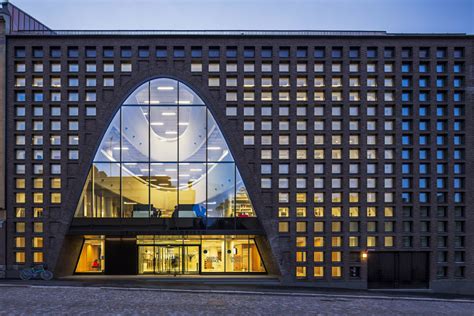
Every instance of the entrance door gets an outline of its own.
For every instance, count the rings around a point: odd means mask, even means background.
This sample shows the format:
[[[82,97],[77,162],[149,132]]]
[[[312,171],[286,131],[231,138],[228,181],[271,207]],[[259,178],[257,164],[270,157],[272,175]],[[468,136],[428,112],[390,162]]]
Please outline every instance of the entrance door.
[[[370,252],[368,255],[368,288],[427,288],[429,284],[429,254],[426,252]]]
[[[160,274],[182,274],[182,246],[156,246],[155,267],[155,273]]]
[[[171,275],[182,274],[200,274],[200,246],[196,245],[188,245],[184,246],[180,245],[160,245],[156,246],[138,246],[138,274],[167,274]]]

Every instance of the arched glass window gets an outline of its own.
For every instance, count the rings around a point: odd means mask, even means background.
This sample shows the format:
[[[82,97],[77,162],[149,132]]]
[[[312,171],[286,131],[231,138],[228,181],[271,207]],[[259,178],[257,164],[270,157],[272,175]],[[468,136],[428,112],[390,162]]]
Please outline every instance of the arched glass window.
[[[185,218],[206,217],[210,218],[235,217],[254,217],[255,213],[244,184],[228,146],[218,125],[202,99],[190,88],[181,82],[168,78],[158,78],[145,83],[133,91],[116,113],[100,143],[82,195],[81,202],[76,212],[76,217],[130,217],[135,218],[150,217],[165,218],[176,217]]]

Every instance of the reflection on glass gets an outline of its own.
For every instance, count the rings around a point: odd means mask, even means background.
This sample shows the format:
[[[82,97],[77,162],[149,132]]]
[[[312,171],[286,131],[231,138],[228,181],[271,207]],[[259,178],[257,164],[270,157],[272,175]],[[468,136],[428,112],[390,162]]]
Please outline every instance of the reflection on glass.
[[[233,217],[234,215],[235,176],[235,167],[234,163],[208,163],[208,170],[208,217]]]
[[[123,217],[144,218],[150,217],[149,200],[149,171],[150,171],[148,163],[122,163],[122,200],[123,204],[122,207]]]
[[[120,135],[120,125],[121,109],[116,114],[109,126],[102,140],[95,157],[94,161],[100,162],[111,161],[120,161],[121,146]]]
[[[151,150],[150,159],[152,161],[177,161],[178,147],[178,106],[152,106],[150,109],[150,146]]]
[[[178,217],[206,217],[206,165],[203,163],[179,163],[179,193],[178,191],[179,198],[179,212]]]
[[[104,248],[105,245],[104,238],[100,236],[92,236],[86,238],[83,244],[75,272],[78,273],[100,273],[104,271],[105,267],[105,262],[104,257],[105,253]]]
[[[148,125],[149,107],[135,106],[122,106],[122,134],[122,154],[121,161],[148,161],[149,153],[149,132]]]
[[[95,208],[93,217],[120,217],[121,206],[120,191],[120,163],[94,163],[93,168],[94,203]]]
[[[159,78],[143,84],[133,92],[116,114],[105,134],[94,159],[94,164],[75,216],[94,217],[139,217],[168,218],[173,217],[196,218],[248,217],[255,216],[246,188],[236,167],[228,146],[218,125],[207,107],[194,91],[182,83],[168,78]]]
[[[179,161],[206,161],[206,116],[207,110],[205,106],[181,106],[179,109],[179,121],[178,125],[179,131]]]

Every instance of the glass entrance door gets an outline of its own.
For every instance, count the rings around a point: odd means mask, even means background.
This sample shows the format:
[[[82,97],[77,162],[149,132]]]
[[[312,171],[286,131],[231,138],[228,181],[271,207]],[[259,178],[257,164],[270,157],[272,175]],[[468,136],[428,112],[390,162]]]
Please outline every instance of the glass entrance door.
[[[182,274],[182,246],[176,246],[156,246],[155,265],[155,274]]]
[[[188,245],[184,246],[180,245],[160,245],[156,246],[138,246],[139,274],[167,274],[171,275],[184,274],[200,274],[200,246],[194,245]]]

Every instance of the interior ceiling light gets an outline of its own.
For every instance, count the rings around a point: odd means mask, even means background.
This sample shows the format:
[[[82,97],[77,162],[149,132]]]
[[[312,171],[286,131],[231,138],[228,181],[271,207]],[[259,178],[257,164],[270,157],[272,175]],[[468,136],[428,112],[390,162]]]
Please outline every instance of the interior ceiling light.
[[[172,86],[159,86],[158,85],[157,90],[163,91],[167,91],[174,90],[174,87]]]
[[[162,115],[165,116],[174,116],[177,114],[174,112],[163,112]]]

